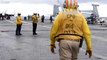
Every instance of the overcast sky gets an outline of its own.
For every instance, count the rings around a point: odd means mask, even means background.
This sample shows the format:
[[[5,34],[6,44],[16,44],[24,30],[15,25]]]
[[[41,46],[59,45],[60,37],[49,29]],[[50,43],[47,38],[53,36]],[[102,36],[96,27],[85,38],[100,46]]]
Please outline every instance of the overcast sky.
[[[15,13],[20,12],[21,12],[26,15],[29,13],[31,13],[31,14],[36,11],[37,12],[41,13],[39,14],[44,14],[42,13],[47,14],[52,14],[53,12],[53,4],[57,4],[56,3],[58,0],[0,0],[0,13],[4,12],[11,13],[17,12]],[[86,9],[84,10],[90,10],[91,9],[92,11],[92,4],[94,3],[98,3],[100,6],[99,5],[98,9],[100,16],[102,16],[103,18],[103,16],[107,17],[107,14],[104,13],[107,11],[107,0],[77,0],[79,5],[79,9],[82,10]],[[65,1],[63,0],[59,0],[60,3],[61,5],[62,3],[61,2]],[[102,11],[103,9],[103,13]],[[11,4],[8,4],[9,3]],[[49,5],[50,4],[52,5]],[[43,9],[45,10],[42,10]]]
[[[14,2],[17,3],[15,2],[24,3],[36,3],[34,4],[38,3],[42,3],[55,4],[58,0],[0,0],[0,2],[4,3],[2,2],[6,3],[10,3],[8,2],[12,3]],[[93,2],[101,3],[102,4],[106,4],[107,2],[107,0],[77,0],[79,4],[80,3]],[[59,0],[59,1],[60,3],[64,1],[65,0]]]

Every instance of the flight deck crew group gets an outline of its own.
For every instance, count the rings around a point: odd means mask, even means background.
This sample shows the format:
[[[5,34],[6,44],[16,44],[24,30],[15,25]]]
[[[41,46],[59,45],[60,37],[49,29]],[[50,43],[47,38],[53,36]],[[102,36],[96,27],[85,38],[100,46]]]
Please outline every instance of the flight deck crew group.
[[[58,15],[56,16],[50,31],[50,49],[52,53],[55,53],[54,48],[56,48],[55,45],[56,40],[58,43],[59,41],[59,52],[60,60],[76,60],[78,59],[78,55],[80,47],[79,48],[81,38],[84,38],[86,43],[86,54],[90,55],[89,56],[89,59],[92,55],[92,48],[91,37],[91,33],[87,23],[84,17],[81,12],[79,12],[77,8],[78,8],[77,1],[75,0],[74,1],[73,3],[72,0],[65,0],[65,2],[63,6],[64,8],[64,10],[58,13]],[[22,20],[21,15],[19,12],[18,15],[16,18],[16,35],[22,35],[21,32]],[[32,24],[33,28],[32,29],[33,35],[37,35],[36,29],[37,29],[38,18],[39,18],[37,14],[35,12],[32,16]]]
[[[21,32],[22,20],[21,13],[18,13],[16,17],[16,34],[17,36],[22,35]],[[34,13],[32,16],[32,26],[33,28],[32,29],[33,35],[37,35],[36,31],[37,27],[38,20],[39,16],[36,14],[38,13]]]

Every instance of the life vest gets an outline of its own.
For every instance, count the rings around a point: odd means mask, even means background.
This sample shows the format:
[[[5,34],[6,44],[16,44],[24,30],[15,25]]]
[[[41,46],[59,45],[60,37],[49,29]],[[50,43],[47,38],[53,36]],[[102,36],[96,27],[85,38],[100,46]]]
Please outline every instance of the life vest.
[[[56,35],[55,38],[61,38],[72,39],[74,38],[71,36],[75,36],[78,37],[73,39],[76,39],[80,39],[81,37],[82,35],[83,37],[82,27],[81,29],[82,25],[82,21],[83,21],[80,15],[80,13],[76,14],[67,14],[63,13],[59,15],[61,16],[59,17],[61,17],[59,21],[59,27]],[[68,11],[67,10],[67,12],[68,12]]]
[[[38,21],[38,17],[34,15],[32,17],[32,21],[33,23],[37,23]]]
[[[22,24],[22,20],[21,16],[17,16],[16,19],[16,24]]]

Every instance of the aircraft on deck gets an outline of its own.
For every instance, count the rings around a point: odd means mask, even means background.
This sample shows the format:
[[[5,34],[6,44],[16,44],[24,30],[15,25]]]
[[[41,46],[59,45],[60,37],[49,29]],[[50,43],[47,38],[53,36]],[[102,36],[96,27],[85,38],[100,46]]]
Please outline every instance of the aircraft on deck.
[[[99,17],[98,9],[96,8],[100,5],[96,4],[92,4],[93,8],[93,10],[80,10],[84,15],[87,21],[87,23],[90,23],[88,24],[92,23],[91,17],[95,18],[94,19],[94,24],[102,24],[100,25],[106,24],[107,26],[107,19],[103,18],[104,17]],[[59,7],[62,7],[60,3],[59,4],[59,0],[56,1],[58,2],[54,4],[53,15],[54,16],[56,16],[59,11]],[[63,11],[63,8],[62,9]]]
[[[0,13],[0,20],[4,20],[5,19],[9,20],[10,18],[11,17],[15,15],[13,14],[9,14],[5,13],[5,14]]]

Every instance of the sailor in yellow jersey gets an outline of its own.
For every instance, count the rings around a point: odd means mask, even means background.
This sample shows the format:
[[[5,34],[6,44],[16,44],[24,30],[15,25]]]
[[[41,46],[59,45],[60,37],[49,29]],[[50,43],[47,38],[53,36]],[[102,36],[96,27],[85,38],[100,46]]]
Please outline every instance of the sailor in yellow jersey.
[[[36,31],[37,27],[38,20],[39,16],[37,16],[37,13],[35,13],[32,15],[32,19],[33,29],[33,35],[37,35]]]
[[[92,48],[91,37],[91,33],[86,21],[84,17],[77,9],[78,7],[76,3],[76,0],[74,1],[74,5],[71,0],[70,0],[70,4],[69,5],[69,0],[66,0],[65,3],[64,7],[65,7],[64,11],[60,12],[59,12],[54,21],[50,32],[50,48],[52,53],[55,53],[54,49],[55,47],[55,42],[58,41],[59,43],[59,50],[60,60],[77,60],[78,56],[79,50],[80,39],[83,37],[85,38],[86,46],[87,46],[86,53],[87,54],[88,52],[89,56],[89,59],[92,55]]]
[[[16,26],[17,24],[16,31],[16,35],[22,35],[21,32],[22,20],[21,14],[19,12],[18,15],[16,18]]]

